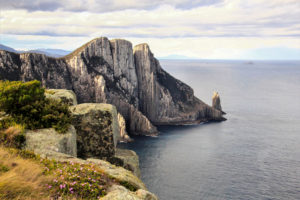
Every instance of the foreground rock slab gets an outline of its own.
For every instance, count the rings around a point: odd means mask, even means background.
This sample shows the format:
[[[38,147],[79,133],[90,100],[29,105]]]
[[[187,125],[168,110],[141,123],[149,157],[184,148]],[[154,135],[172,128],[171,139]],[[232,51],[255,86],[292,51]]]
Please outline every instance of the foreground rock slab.
[[[76,131],[74,127],[75,126],[70,126],[69,130],[65,133],[61,134],[57,132],[52,128],[26,131],[25,136],[26,134],[26,144],[25,148],[43,156],[45,156],[51,152],[55,152],[68,154],[75,157],[77,156],[77,150]]]
[[[119,185],[115,185],[111,187],[108,192],[110,192],[104,197],[99,199],[102,200],[158,200],[158,198],[153,194],[145,190],[141,189],[137,190],[136,192],[132,192],[128,190],[124,187]]]
[[[141,176],[141,174],[139,166],[139,158],[135,151],[130,150],[117,148],[116,151],[115,155],[114,157],[119,159],[119,160],[123,162],[119,165],[127,169],[128,169],[133,172],[136,176],[140,178]]]
[[[47,151],[47,153],[42,156],[50,159],[54,159],[61,162],[70,162],[84,164],[93,164],[96,166],[111,178],[116,180],[122,184],[132,186],[137,191],[133,192],[124,187],[120,185],[113,185],[108,192],[106,196],[101,199],[106,200],[135,200],[157,200],[157,197],[152,193],[148,191],[144,183],[136,176],[130,171],[118,166],[113,165],[106,161],[98,159],[89,159],[85,160],[74,157],[70,155],[65,154],[53,151]]]

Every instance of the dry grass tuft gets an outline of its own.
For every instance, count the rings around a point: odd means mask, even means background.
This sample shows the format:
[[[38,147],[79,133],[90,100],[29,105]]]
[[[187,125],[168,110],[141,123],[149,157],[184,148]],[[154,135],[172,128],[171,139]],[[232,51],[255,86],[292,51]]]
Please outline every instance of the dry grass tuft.
[[[24,159],[11,154],[7,151],[4,148],[0,147],[0,165],[5,166],[9,170],[0,174],[0,199],[48,199],[45,193],[46,189],[45,190],[45,185],[49,180],[50,177],[44,176],[42,167],[33,161]]]

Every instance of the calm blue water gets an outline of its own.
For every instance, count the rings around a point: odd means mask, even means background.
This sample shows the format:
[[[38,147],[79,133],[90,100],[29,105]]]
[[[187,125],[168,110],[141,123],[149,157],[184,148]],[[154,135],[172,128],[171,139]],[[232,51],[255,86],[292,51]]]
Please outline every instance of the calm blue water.
[[[205,199],[212,200],[216,199],[245,200],[259,199],[268,200],[291,200],[300,199],[300,62],[255,62],[251,64],[241,61],[230,62],[220,61],[162,61],[161,65],[172,75],[190,85],[194,90],[197,97],[210,104],[212,95],[214,90],[218,91],[221,97],[223,110],[227,112],[227,121],[220,123],[213,123],[191,126],[167,127],[160,127],[161,134],[157,138],[145,137],[135,137],[135,142],[123,146],[134,150],[139,154],[142,178],[149,190],[155,193],[162,200],[194,200]]]

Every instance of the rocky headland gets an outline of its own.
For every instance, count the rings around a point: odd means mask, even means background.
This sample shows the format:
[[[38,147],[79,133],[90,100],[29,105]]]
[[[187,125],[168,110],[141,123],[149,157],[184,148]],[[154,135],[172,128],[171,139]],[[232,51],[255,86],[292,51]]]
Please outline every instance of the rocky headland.
[[[42,159],[37,159],[38,163],[41,162],[46,166],[42,174],[36,176],[47,180],[47,188],[59,187],[59,193],[55,195],[52,190],[47,198],[53,199],[60,198],[72,199],[73,192],[79,194],[81,189],[96,193],[94,187],[103,189],[99,197],[93,199],[105,199],[116,200],[120,199],[145,200],[157,200],[156,196],[147,190],[146,186],[140,179],[139,159],[136,153],[130,150],[116,148],[117,144],[124,136],[124,132],[125,126],[123,117],[117,111],[116,107],[110,104],[98,103],[89,103],[77,104],[77,99],[74,93],[70,90],[58,89],[45,90],[46,99],[53,99],[64,104],[68,104],[72,117],[71,123],[67,131],[63,133],[57,131],[53,128],[46,128],[29,130],[25,130],[24,135],[16,130],[18,126],[14,125],[5,130],[0,129],[0,151],[2,160],[0,160],[0,181],[6,180],[7,185],[0,185],[0,191],[5,190],[4,195],[0,194],[0,198],[17,199],[24,197],[13,197],[15,191],[25,189],[16,182],[13,191],[9,185],[13,184],[19,172],[15,173],[16,168],[24,162],[27,163],[23,170],[30,170],[29,166],[37,168],[37,161],[29,161],[39,155]],[[25,138],[21,145],[20,156],[25,158],[27,161],[21,161],[12,154],[13,150],[3,148],[8,145],[7,141],[21,142],[18,138],[23,135]],[[80,177],[77,173],[82,173],[86,170],[91,173],[91,177]],[[0,120],[2,126],[9,115],[2,112]],[[53,178],[53,170],[57,169],[54,174],[61,173],[57,178]],[[86,194],[82,199],[91,199],[88,194]],[[105,178],[99,178],[94,180],[92,176],[100,176]],[[28,188],[33,193],[38,188]],[[90,184],[91,186],[86,188],[84,184]],[[96,183],[103,184],[103,188]],[[50,173],[50,177],[44,176]],[[63,189],[67,186],[67,192]],[[56,169],[57,165],[62,167]],[[35,155],[30,155],[31,151]],[[96,185],[91,185],[94,181]],[[53,179],[51,183],[51,175]]]
[[[59,58],[48,57],[42,54],[30,53],[19,54],[1,50],[0,53],[0,80],[20,80],[24,81],[39,80],[46,88],[63,89],[72,90],[77,96],[79,103],[107,103],[116,106],[118,112],[124,117],[127,129],[130,134],[141,135],[147,135],[158,134],[155,125],[173,125],[190,124],[211,121],[221,121],[225,120],[222,111],[206,104],[194,96],[193,89],[187,85],[173,77],[161,68],[159,61],[154,56],[147,44],[142,44],[132,47],[131,42],[121,39],[109,40],[105,37],[101,37],[93,40],[84,45],[65,57]]]

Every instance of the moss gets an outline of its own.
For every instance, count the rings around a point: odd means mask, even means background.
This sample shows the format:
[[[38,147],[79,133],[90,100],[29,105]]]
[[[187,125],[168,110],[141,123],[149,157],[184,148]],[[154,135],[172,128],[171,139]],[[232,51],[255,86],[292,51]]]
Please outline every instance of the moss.
[[[55,91],[47,90],[45,90],[45,94],[46,93],[53,95],[55,94]]]
[[[0,163],[0,174],[3,173],[10,171],[8,170],[10,169],[6,166]]]
[[[134,192],[137,191],[137,188],[128,182],[126,181],[121,181],[120,184],[125,187],[129,190]]]

